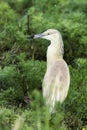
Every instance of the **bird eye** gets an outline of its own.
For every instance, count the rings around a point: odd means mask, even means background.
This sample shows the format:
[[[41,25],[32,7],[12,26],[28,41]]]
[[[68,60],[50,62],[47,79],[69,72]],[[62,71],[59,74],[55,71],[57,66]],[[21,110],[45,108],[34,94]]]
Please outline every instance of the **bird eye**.
[[[47,34],[50,35],[50,33]]]

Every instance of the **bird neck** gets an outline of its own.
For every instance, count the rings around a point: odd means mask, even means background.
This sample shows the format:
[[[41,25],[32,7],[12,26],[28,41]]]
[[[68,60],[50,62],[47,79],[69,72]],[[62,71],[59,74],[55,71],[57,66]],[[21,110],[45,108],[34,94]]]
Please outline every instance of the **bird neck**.
[[[63,59],[63,54],[64,50],[63,46],[63,42],[61,40],[60,43],[57,39],[57,41],[51,42],[51,43],[48,48],[47,51],[47,68],[53,63],[57,60],[59,59]]]

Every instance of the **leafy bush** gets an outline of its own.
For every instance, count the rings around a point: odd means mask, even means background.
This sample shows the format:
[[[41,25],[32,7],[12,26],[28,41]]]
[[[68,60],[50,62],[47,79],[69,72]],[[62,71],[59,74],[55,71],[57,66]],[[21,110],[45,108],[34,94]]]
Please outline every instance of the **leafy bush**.
[[[48,29],[49,28],[55,28],[59,30],[62,34],[64,40],[65,46],[65,58],[68,63],[73,63],[76,58],[81,57],[87,57],[86,49],[84,48],[87,48],[87,43],[86,45],[87,39],[85,39],[87,34],[86,29],[87,31],[87,26],[86,13],[83,9],[84,6],[86,1],[85,0],[83,1],[78,2],[76,1],[71,2],[70,0],[66,1],[57,1],[57,0],[49,2],[47,0],[43,2],[43,4],[37,0],[36,0],[34,6],[30,8],[29,9],[28,14],[30,15],[31,19],[31,28],[36,31],[33,32],[38,33],[43,32],[43,31]],[[44,55],[43,48],[41,41],[39,41],[41,46],[40,50],[38,51],[40,54]],[[43,41],[44,42],[44,47],[45,45],[45,41]],[[43,53],[41,53],[39,52],[43,52]],[[39,5],[39,10],[38,8]],[[51,12],[51,16],[50,14]],[[34,42],[36,42],[35,40]]]
[[[70,130],[83,129],[81,128],[87,129],[87,98],[86,94],[87,90],[86,88],[87,84],[87,50],[87,18],[86,20],[87,15],[87,11],[86,7],[87,3],[86,0],[72,0],[74,1],[68,0],[67,1],[61,0],[56,0],[52,1],[44,0],[41,1],[37,0],[32,1],[24,0],[1,0],[0,5],[0,65],[0,120],[0,130],[4,129],[5,130],[11,130],[9,129],[17,130],[17,128],[23,130],[35,130],[33,129],[42,130],[64,130],[68,129]],[[37,39],[39,40],[29,40],[28,36],[32,34],[41,33],[49,28],[53,28],[58,29],[61,33],[64,41],[65,49],[64,47],[65,53],[64,58],[70,66],[71,79],[71,83],[69,93],[67,98],[63,105],[57,104],[57,112],[51,115],[48,112],[48,110],[44,104],[41,91],[42,89],[42,82],[46,69],[46,63],[44,62],[46,59],[46,52],[49,42],[45,40]],[[29,16],[29,24],[28,21],[27,16]],[[26,102],[25,98],[28,98]]]
[[[27,34],[39,33],[44,31],[48,29],[49,28],[53,28],[58,29],[61,33],[62,34],[65,46],[65,53],[64,57],[69,64],[73,64],[74,60],[77,58],[83,57],[81,58],[87,57],[86,49],[87,47],[86,40],[87,42],[86,34],[87,36],[87,26],[86,13],[85,6],[86,2],[85,0],[81,1],[73,1],[73,2],[69,0],[67,2],[58,0],[48,2],[47,0],[43,1],[43,3],[37,0],[33,2],[24,1],[20,1],[16,0],[15,2],[13,1],[9,1],[5,2],[1,2],[0,6],[1,10],[1,12],[0,16],[2,19],[0,23],[0,27],[2,28],[2,31],[0,35],[1,42],[0,43],[1,48],[1,52],[3,52],[3,47],[5,51],[10,50],[15,42],[19,47],[20,45],[20,49],[22,52],[26,52],[27,57],[30,59],[34,56],[34,59],[45,60],[47,47],[49,42],[44,41],[40,40],[38,41],[38,45],[36,40],[31,41],[27,41]],[[18,9],[23,11],[25,10],[26,3],[29,7],[21,17],[21,13],[19,10],[20,13],[16,12]],[[27,24],[28,26],[27,20],[27,15],[29,15],[29,29],[28,31]],[[14,2],[15,7],[15,11],[12,5]],[[18,8],[20,6],[20,9]],[[17,52],[20,53],[20,51]]]
[[[85,123],[85,125],[87,124],[86,119],[87,121],[87,114],[86,114],[87,109],[86,105],[87,107],[87,95],[86,97],[87,89],[87,75],[86,77],[87,71],[87,60],[85,59],[79,59],[75,61],[77,62],[76,63],[78,67],[76,69],[71,67],[70,66],[71,74],[71,84],[69,92],[68,97],[65,103],[66,119],[67,122],[73,130],[77,128],[77,126],[80,130],[81,129],[83,124],[83,127]]]
[[[27,111],[26,109],[30,109],[28,111],[27,113],[25,112],[24,115],[28,114],[29,116],[29,114],[33,117],[30,119],[29,120],[27,115],[27,118],[25,115],[25,119],[30,121],[30,123],[29,127],[33,128],[37,126],[35,125],[37,120],[36,118],[39,118],[39,122],[42,128],[43,126],[44,128],[43,123],[45,120],[43,122],[44,115],[42,115],[42,113],[45,114],[46,108],[43,103],[43,100],[41,94],[41,87],[43,76],[45,72],[45,69],[46,67],[44,62],[34,61],[27,61],[26,63],[23,61],[21,61],[20,64],[21,67],[19,71],[19,77],[22,78],[21,80],[17,79],[18,76],[15,68],[16,71],[13,72],[14,69],[14,67],[9,67],[7,70],[7,67],[2,70],[3,71],[3,75],[0,76],[0,78],[6,81],[6,85],[8,84],[9,86],[9,82],[7,81],[11,81],[14,76],[13,82],[10,82],[10,88],[6,90],[1,90],[0,95],[0,100],[2,100],[0,104],[3,105],[11,107],[12,104],[19,104],[19,108],[25,106],[20,103],[23,103],[24,99],[24,91],[24,87],[27,92],[28,96],[29,97],[31,101],[27,105],[25,108],[25,111]],[[80,59],[76,60],[76,68],[72,68],[70,65],[71,79],[71,84],[67,100],[65,102],[62,107],[64,107],[64,111],[62,113],[58,112],[59,111],[61,110],[58,104],[57,112],[50,118],[48,114],[48,122],[49,122],[47,127],[48,129],[52,129],[55,128],[55,130],[59,127],[61,121],[60,120],[63,120],[64,116],[65,116],[65,121],[69,128],[74,129],[78,128],[80,129],[86,125],[86,121],[87,117],[86,112],[87,111],[86,92],[87,79],[86,75],[87,71],[87,60],[83,59]],[[36,114],[36,113],[40,114],[36,116],[35,120],[33,119]],[[21,85],[23,86],[19,86],[19,89],[17,84],[19,81],[19,85]],[[21,100],[23,100],[18,103],[19,98]],[[22,58],[23,60],[23,56],[21,56],[20,59]],[[32,119],[33,121],[34,124],[32,124]],[[14,73],[8,74],[11,72],[12,72]],[[60,114],[63,114],[63,117],[61,117],[62,115]],[[25,127],[25,122],[24,124],[24,129]],[[15,83],[15,79],[16,77],[16,82]],[[64,127],[62,128],[59,129],[64,129]],[[10,80],[6,80],[6,78],[8,79]],[[34,127],[31,126],[34,125]],[[20,95],[19,93],[20,91]],[[59,123],[58,122],[59,119]]]
[[[33,89],[31,88],[36,89],[40,89],[41,91],[42,87],[42,81],[45,71],[46,66],[44,62],[34,61],[29,61],[25,62],[23,59],[23,55],[22,54],[19,58],[20,62],[18,66],[17,67],[13,66],[5,67],[4,69],[0,69],[0,87],[1,91],[3,88],[3,90],[8,89],[11,87],[14,88],[13,92],[15,89],[15,95],[13,94],[15,96],[14,99],[17,99],[24,100],[24,96],[26,96],[27,92],[27,91],[31,91]],[[20,94],[19,96],[19,92],[20,90]],[[22,56],[22,61],[21,59]]]
[[[31,109],[29,109],[29,107],[25,109],[23,108],[22,107],[20,112],[20,109],[19,109],[15,107],[12,109],[11,107],[10,109],[1,107],[0,110],[0,118],[1,116],[0,127],[1,125],[0,129],[8,129],[8,130],[12,128],[15,130],[20,130],[18,129],[25,130],[23,129],[28,130],[26,129],[30,130],[32,129],[33,130],[40,130],[40,129],[44,130],[44,129],[48,130],[52,130],[56,129],[55,130],[59,129],[62,130],[66,130],[66,128],[63,120],[64,118],[64,114],[62,112],[60,107],[58,108],[57,113],[50,115],[49,111],[48,113],[48,108],[42,104],[41,106],[42,98],[41,93],[38,91],[34,90],[32,94],[32,96]]]

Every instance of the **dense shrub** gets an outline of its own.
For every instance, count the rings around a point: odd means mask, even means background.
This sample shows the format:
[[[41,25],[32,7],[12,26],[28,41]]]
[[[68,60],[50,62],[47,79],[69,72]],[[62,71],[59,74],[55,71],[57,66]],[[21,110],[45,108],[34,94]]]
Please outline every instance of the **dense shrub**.
[[[87,17],[87,10],[86,8],[87,4],[86,0],[72,0],[74,1],[68,0],[67,1],[61,0],[56,0],[52,1],[44,0],[41,1],[37,0],[32,1],[26,0],[1,0],[0,3],[0,120],[0,130],[4,129],[5,130],[9,130],[13,128],[13,130],[45,130],[43,129],[50,130],[74,130],[78,129],[79,130],[83,128],[86,130],[87,128],[87,98],[86,94],[87,90],[87,59]],[[41,33],[49,28],[53,28],[58,29],[61,33],[64,41],[65,51],[64,59],[66,60],[69,65],[71,77],[71,83],[67,99],[62,105],[58,104],[56,106],[56,113],[50,115],[47,108],[44,104],[41,91],[42,91],[42,82],[46,69],[46,63],[44,62],[46,59],[46,51],[49,44],[49,41],[39,39],[33,40],[28,39],[28,36],[32,34]],[[26,102],[25,98],[28,98]],[[16,127],[20,127],[17,129]]]
[[[27,57],[30,59],[34,56],[34,59],[44,60],[47,58],[45,58],[47,47],[49,42],[47,42],[44,40],[35,41],[37,40],[29,41],[27,41],[27,31],[29,35],[30,34],[39,33],[44,31],[48,29],[49,28],[53,28],[58,29],[61,33],[63,37],[65,48],[65,53],[64,57],[69,64],[72,64],[76,58],[80,57],[84,58],[87,57],[86,49],[87,47],[87,43],[86,45],[87,39],[86,37],[87,33],[87,27],[86,12],[86,8],[85,6],[86,2],[85,0],[81,1],[73,1],[73,2],[69,0],[67,2],[65,1],[58,1],[56,0],[52,2],[51,0],[50,2],[47,0],[43,1],[43,3],[37,0],[30,2],[21,0],[21,1],[16,0],[15,2],[13,1],[9,1],[9,0],[6,2],[1,2],[0,7],[1,12],[0,16],[2,19],[0,22],[0,26],[2,31],[0,35],[0,44],[1,48],[0,49],[3,53],[3,49],[6,50],[11,50],[12,47],[16,42],[17,46],[20,46],[20,50],[23,52],[27,51],[26,52]],[[18,9],[24,11],[25,9],[24,7],[27,7],[27,11],[24,12],[26,13],[21,14],[21,11],[17,12]],[[29,15],[29,29],[28,31],[28,26],[27,15]],[[15,10],[12,5],[12,4],[15,5]],[[28,6],[29,4],[29,9],[26,5],[26,2]],[[39,44],[36,43],[38,42]]]
[[[32,90],[37,89],[42,90],[42,81],[45,71],[46,66],[44,62],[36,61],[30,61],[24,62],[23,57],[24,56],[21,56],[19,57],[20,62],[18,66],[17,67],[13,66],[5,67],[4,69],[0,69],[0,90],[6,90],[6,92],[2,98],[6,95],[7,95],[6,93],[10,91],[10,90],[7,89],[12,88],[13,88],[12,93],[14,95],[13,98],[17,100],[18,99],[23,101],[24,100],[24,96],[26,96],[27,92],[31,92]],[[8,96],[4,97],[6,98]],[[21,57],[22,57],[22,61],[21,58]],[[20,91],[20,96],[19,94]],[[14,91],[15,89],[15,93]]]
[[[43,74],[44,76],[46,66],[44,62],[34,61],[27,61],[26,63],[23,61],[21,61],[20,64],[20,69],[18,70],[15,67],[15,71],[14,72],[14,67],[7,67],[0,71],[0,79],[2,82],[2,78],[3,79],[4,86],[8,86],[10,88],[4,90],[3,85],[3,84],[1,84],[1,88],[0,97],[1,102],[0,104],[3,105],[10,107],[15,104],[17,107],[17,105],[23,107],[24,98],[25,94],[24,91],[26,91],[31,101],[31,103],[27,104],[26,109],[29,109],[30,112],[27,112],[27,114],[31,114],[33,116],[35,116],[35,113],[37,113],[36,109],[38,110],[39,114],[40,114],[40,111],[44,111],[45,107],[42,101],[41,90],[42,88],[41,83],[42,85]],[[62,108],[64,107],[63,116],[64,119],[64,112],[65,114],[65,121],[69,128],[73,129],[73,130],[77,128],[81,129],[82,127],[86,126],[87,114],[86,116],[87,106],[86,91],[87,79],[86,75],[87,71],[87,60],[83,59],[80,59],[76,60],[76,68],[72,68],[70,65],[71,80],[71,84],[69,92],[67,99],[63,105]],[[49,118],[52,118],[50,123],[52,123],[52,126],[47,126],[53,128],[55,127],[55,130],[56,130],[57,125],[59,126],[57,117],[58,118],[62,115],[60,114],[57,115],[53,115],[55,116]],[[37,115],[40,116],[39,121],[40,121],[39,123],[43,124],[42,122],[43,115]],[[33,125],[31,120],[32,120],[33,117],[30,119],[31,125]],[[36,118],[33,123],[36,124]],[[58,105],[57,111],[59,110],[59,106]],[[19,72],[19,74],[18,76],[17,71]],[[2,71],[3,73],[2,75],[1,73]],[[18,83],[19,85],[19,86],[17,85]],[[24,115],[26,115],[25,112]],[[54,121],[57,120],[57,122]],[[33,111],[35,110],[36,112]],[[48,119],[49,120],[50,122],[50,119]],[[32,109],[32,113],[31,112]]]
[[[73,130],[77,128],[77,126],[80,130],[82,128],[82,124],[84,127],[84,123],[86,126],[87,122],[87,111],[86,113],[87,109],[87,75],[86,77],[87,71],[87,60],[85,59],[80,59],[76,60],[76,62],[78,67],[76,69],[71,67],[70,68],[71,72],[70,70],[71,74],[71,84],[69,92],[68,97],[65,103],[65,109],[66,113],[65,117],[68,124]]]
[[[86,0],[77,2],[78,1],[71,2],[70,0],[66,2],[67,1],[57,1],[57,0],[49,2],[47,0],[43,2],[43,4],[37,0],[36,0],[34,6],[30,8],[29,9],[28,14],[30,15],[31,19],[31,28],[36,31],[33,32],[38,33],[42,32],[45,30],[49,28],[54,28],[58,29],[61,33],[63,37],[65,46],[65,56],[64,56],[68,63],[73,63],[74,60],[79,57],[86,57],[87,55],[86,50],[87,46],[86,41],[87,43],[87,37],[86,39],[87,31],[86,33],[87,27],[86,13],[83,9],[84,4],[85,6],[85,1]],[[43,52],[42,55],[44,54],[43,50],[42,41],[39,41],[41,45],[41,49],[38,52],[41,54],[40,52]],[[45,46],[45,39],[43,42]],[[39,5],[39,9],[37,8]]]

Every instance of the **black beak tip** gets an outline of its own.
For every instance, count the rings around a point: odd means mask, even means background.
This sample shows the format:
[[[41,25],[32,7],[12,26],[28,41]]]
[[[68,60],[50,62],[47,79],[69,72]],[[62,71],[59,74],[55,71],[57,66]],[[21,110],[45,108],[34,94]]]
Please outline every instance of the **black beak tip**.
[[[30,35],[29,37],[28,35],[28,39],[34,39],[34,35]]]

